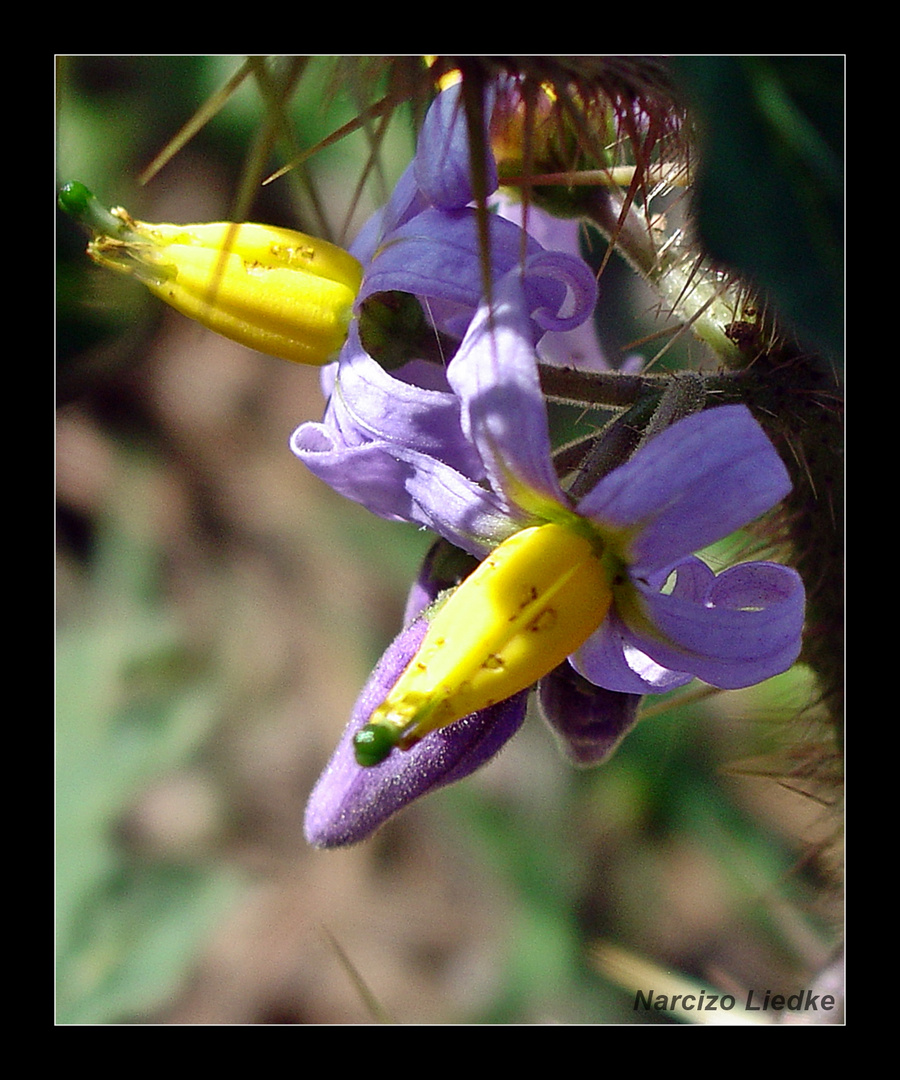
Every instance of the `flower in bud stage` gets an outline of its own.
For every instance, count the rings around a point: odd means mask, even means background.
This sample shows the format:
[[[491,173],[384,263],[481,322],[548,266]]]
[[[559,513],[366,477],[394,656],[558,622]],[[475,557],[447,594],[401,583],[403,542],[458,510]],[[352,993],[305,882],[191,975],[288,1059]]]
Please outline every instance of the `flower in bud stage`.
[[[346,340],[363,269],[353,256],[332,244],[286,229],[256,224],[213,223],[192,225],[150,224],[134,220],[121,208],[105,211],[82,184],[67,184],[60,195],[60,204],[94,232],[87,254],[98,264],[135,277],[169,305],[220,334],[266,354],[304,364],[320,365],[332,360]]]
[[[433,731],[404,754],[391,754],[383,761],[360,768],[354,753],[354,737],[416,651],[427,630],[427,617],[418,614],[387,649],[359,696],[350,722],[330,763],[321,776],[307,805],[303,830],[310,844],[325,849],[356,843],[370,835],[389,818],[415,800],[439,788],[464,778],[492,758],[522,725],[525,717],[527,696],[524,692],[439,730]]]

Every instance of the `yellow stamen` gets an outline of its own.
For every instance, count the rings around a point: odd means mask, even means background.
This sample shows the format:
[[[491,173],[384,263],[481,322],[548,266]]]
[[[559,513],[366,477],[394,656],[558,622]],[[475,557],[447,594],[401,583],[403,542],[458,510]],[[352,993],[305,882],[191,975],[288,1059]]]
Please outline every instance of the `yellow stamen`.
[[[256,224],[213,223],[192,225],[150,224],[134,220],[124,210],[100,211],[93,196],[81,185],[68,185],[61,203],[95,231],[87,252],[100,265],[135,276],[166,303],[218,333],[264,353],[300,363],[320,365],[332,359],[345,340],[362,278],[362,267],[351,254],[327,242],[291,230]]]
[[[612,602],[611,567],[595,540],[567,525],[550,523],[522,530],[495,549],[436,612],[419,650],[357,738],[357,756],[361,764],[378,764],[395,745],[408,749],[426,734],[505,699],[532,685],[578,648],[603,621]]]

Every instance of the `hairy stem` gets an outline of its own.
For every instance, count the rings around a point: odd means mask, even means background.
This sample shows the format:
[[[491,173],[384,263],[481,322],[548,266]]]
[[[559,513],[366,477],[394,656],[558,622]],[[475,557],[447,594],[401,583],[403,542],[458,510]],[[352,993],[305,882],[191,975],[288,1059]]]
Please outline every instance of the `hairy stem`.
[[[738,365],[743,358],[739,348],[727,335],[726,328],[740,318],[741,306],[737,296],[737,288],[727,277],[704,266],[700,259],[686,251],[679,236],[663,242],[646,217],[642,214],[619,193],[595,188],[589,197],[589,218],[637,272],[653,286],[668,309],[691,327],[692,332],[703,341],[729,366]]]

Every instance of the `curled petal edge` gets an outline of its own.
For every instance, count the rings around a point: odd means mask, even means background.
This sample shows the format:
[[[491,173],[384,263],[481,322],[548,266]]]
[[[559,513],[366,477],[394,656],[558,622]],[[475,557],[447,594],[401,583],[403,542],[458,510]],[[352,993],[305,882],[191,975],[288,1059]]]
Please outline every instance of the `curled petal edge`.
[[[543,331],[561,332],[573,330],[586,321],[596,306],[598,291],[594,274],[582,259],[562,252],[544,251],[530,256],[525,265],[525,292],[540,305],[532,310],[531,316]],[[546,301],[542,301],[542,293],[546,292],[546,286],[541,290],[541,279],[549,279],[566,288],[567,295],[564,299],[564,306],[571,309],[567,315],[562,315],[562,307],[553,308],[546,306]]]
[[[630,588],[632,603],[618,605],[595,633],[571,659],[574,669],[593,683],[621,693],[662,693],[683,685],[695,678],[724,689],[748,687],[787,670],[799,655],[805,606],[803,582],[793,569],[771,562],[751,562],[737,565],[716,576],[699,558],[691,557],[652,576],[650,583],[634,583]],[[677,574],[671,594],[658,592],[672,570]]]
[[[805,592],[801,578],[792,568],[769,562],[750,562],[730,568],[717,576],[702,601],[674,591],[670,596],[641,586],[641,597],[652,631],[646,630],[646,624],[629,626],[629,635],[633,644],[663,667],[688,672],[712,685],[725,689],[736,689],[753,685],[787,670],[799,656],[805,608]]]

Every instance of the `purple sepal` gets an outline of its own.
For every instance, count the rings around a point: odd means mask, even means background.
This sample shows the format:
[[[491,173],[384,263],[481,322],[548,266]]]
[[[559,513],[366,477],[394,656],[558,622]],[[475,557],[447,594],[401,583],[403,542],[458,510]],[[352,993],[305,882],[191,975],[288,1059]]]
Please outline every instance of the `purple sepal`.
[[[427,621],[422,617],[403,630],[386,651],[356,702],[351,719],[331,760],[316,785],[307,805],[304,825],[307,842],[318,848],[332,848],[356,843],[367,838],[389,818],[419,797],[468,775],[488,761],[522,725],[526,711],[527,691],[429,734],[408,751],[395,750],[378,766],[360,767],[354,756],[353,737],[368,721],[414,655],[427,630]]]

